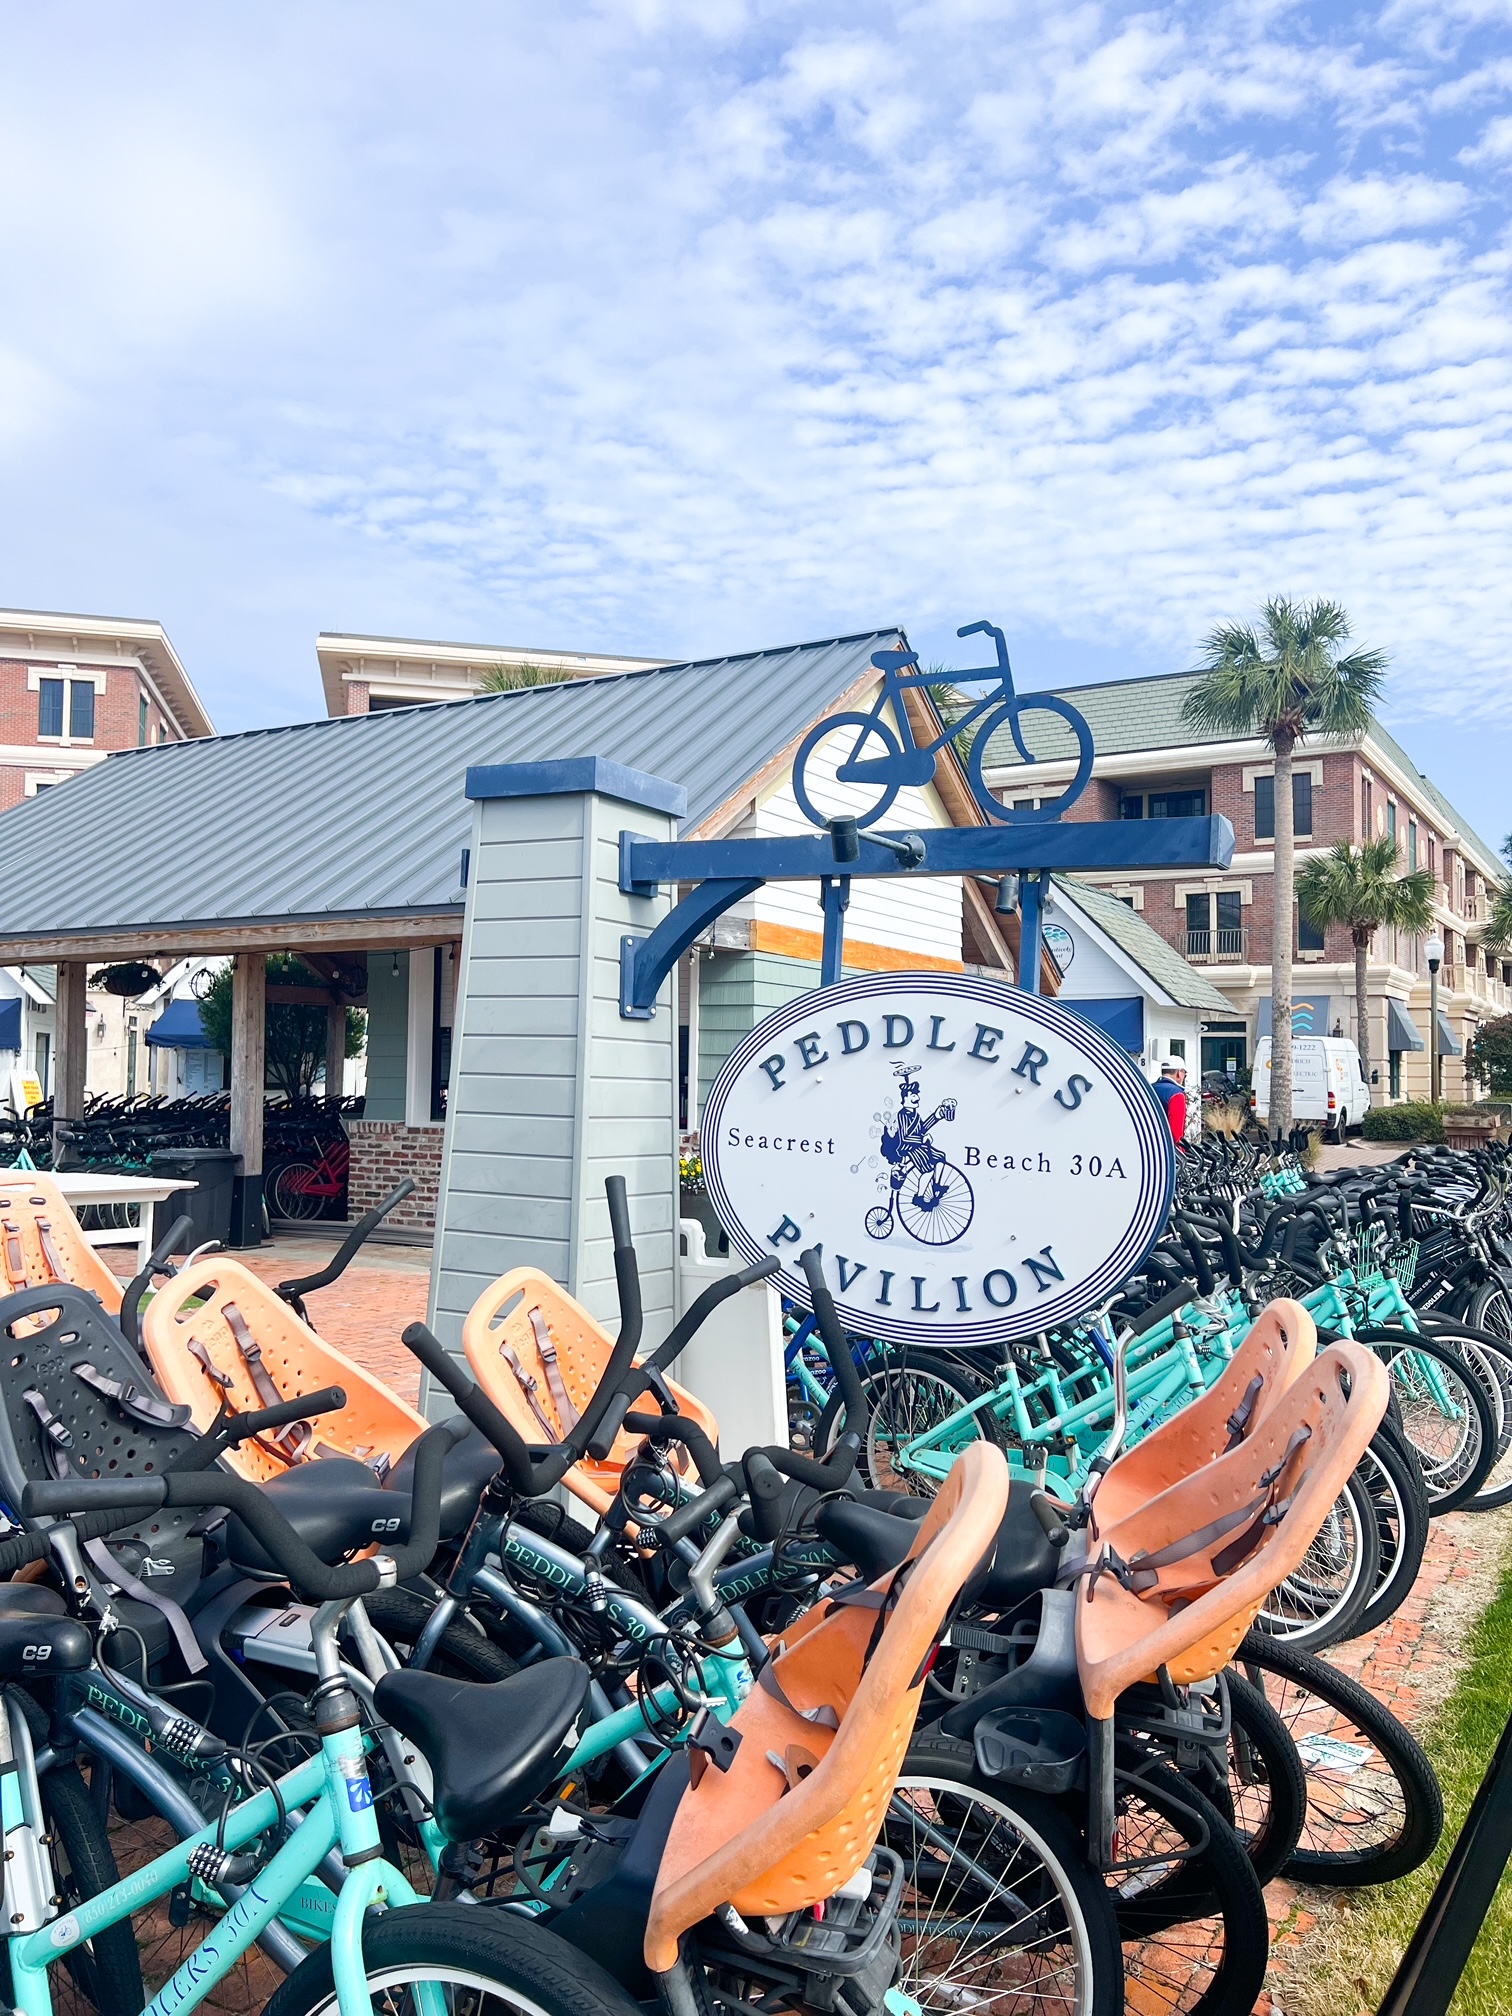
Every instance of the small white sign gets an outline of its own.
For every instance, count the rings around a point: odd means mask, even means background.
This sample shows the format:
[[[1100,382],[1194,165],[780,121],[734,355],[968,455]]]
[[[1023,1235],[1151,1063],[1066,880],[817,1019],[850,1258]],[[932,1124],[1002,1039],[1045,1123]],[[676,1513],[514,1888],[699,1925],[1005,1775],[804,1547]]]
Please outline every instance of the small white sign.
[[[1164,1226],[1174,1179],[1174,1147],[1163,1115],[1143,1077],[1101,1031],[1053,1002],[974,975],[863,975],[793,1001],[762,1022],[733,1052],[710,1095],[701,1132],[705,1177],[719,1220],[747,1262],[778,1253],[785,1265],[775,1284],[806,1305],[809,1293],[796,1256],[817,1245],[842,1319],[853,1332],[908,1343],[958,1347],[1015,1339],[1076,1317],[1113,1292],[1141,1260]]]

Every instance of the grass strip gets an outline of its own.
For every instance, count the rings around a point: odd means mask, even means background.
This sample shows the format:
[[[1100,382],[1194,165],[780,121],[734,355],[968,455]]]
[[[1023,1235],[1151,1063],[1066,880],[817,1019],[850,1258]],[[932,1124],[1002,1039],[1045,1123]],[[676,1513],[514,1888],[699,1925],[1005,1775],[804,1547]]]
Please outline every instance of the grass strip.
[[[1294,2008],[1308,2016],[1338,2016],[1343,2009],[1373,2013],[1391,1980],[1461,1828],[1512,1709],[1512,1559],[1505,1557],[1499,1591],[1468,1636],[1462,1675],[1447,1699],[1418,1733],[1441,1781],[1446,1811],[1444,1835],[1436,1854],[1424,1868],[1393,1884],[1338,1896],[1343,1918]],[[1451,2016],[1507,2016],[1512,2006],[1512,1876],[1504,1876],[1452,2005]]]

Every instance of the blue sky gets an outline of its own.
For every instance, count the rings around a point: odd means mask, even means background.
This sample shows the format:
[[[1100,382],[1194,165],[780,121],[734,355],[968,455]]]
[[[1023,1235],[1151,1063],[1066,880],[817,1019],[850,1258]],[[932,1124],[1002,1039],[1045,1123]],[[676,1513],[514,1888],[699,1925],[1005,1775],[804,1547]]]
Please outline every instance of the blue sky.
[[[0,603],[161,617],[224,728],[318,713],[313,639],[320,628],[679,655],[739,649],[901,620],[927,655],[957,656],[955,624],[988,615],[1008,631],[1021,686],[1183,667],[1214,620],[1249,614],[1267,592],[1337,595],[1363,640],[1393,652],[1389,723],[1490,839],[1511,828],[1512,654],[1508,187],[1512,171],[1512,0],[1395,0],[1384,6],[1195,3],[1152,8],[965,0],[813,5],[707,0],[411,5],[0,4],[7,111],[0,169]]]

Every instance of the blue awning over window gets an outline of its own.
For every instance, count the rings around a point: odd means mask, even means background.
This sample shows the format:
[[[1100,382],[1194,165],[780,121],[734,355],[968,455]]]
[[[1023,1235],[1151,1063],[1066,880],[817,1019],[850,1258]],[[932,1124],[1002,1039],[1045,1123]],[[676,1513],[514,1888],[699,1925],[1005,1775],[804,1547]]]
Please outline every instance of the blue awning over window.
[[[1122,1049],[1131,1054],[1138,1054],[1144,1048],[1144,1003],[1141,997],[1082,1000],[1073,1000],[1057,996],[1057,1005],[1068,1009],[1097,1026]]]
[[[1399,1052],[1407,1051],[1420,1052],[1426,1048],[1425,1042],[1408,1010],[1399,1002],[1389,999],[1387,1003],[1387,1050]]]
[[[19,996],[0,1000],[0,1052],[6,1051],[19,1052],[21,1048],[21,1018],[22,1002]]]
[[[1445,1011],[1441,1009],[1438,1012],[1439,1054],[1443,1056],[1460,1057],[1463,1053],[1462,1047],[1455,1036]]]
[[[170,1002],[162,1014],[147,1033],[146,1041],[149,1045],[188,1050],[209,1050],[215,1047],[205,1032],[201,1021],[200,1003],[192,999],[178,999]]]

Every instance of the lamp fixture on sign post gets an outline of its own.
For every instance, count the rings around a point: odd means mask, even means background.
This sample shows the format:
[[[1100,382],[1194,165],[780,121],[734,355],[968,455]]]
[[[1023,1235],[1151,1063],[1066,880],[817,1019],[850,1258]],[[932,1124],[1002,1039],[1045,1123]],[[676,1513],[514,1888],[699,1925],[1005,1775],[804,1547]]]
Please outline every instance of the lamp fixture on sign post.
[[[1445,950],[1444,941],[1435,935],[1426,941],[1425,950],[1430,976],[1430,1098],[1436,1103],[1440,1097],[1441,1066],[1438,1018],[1438,977]]]

